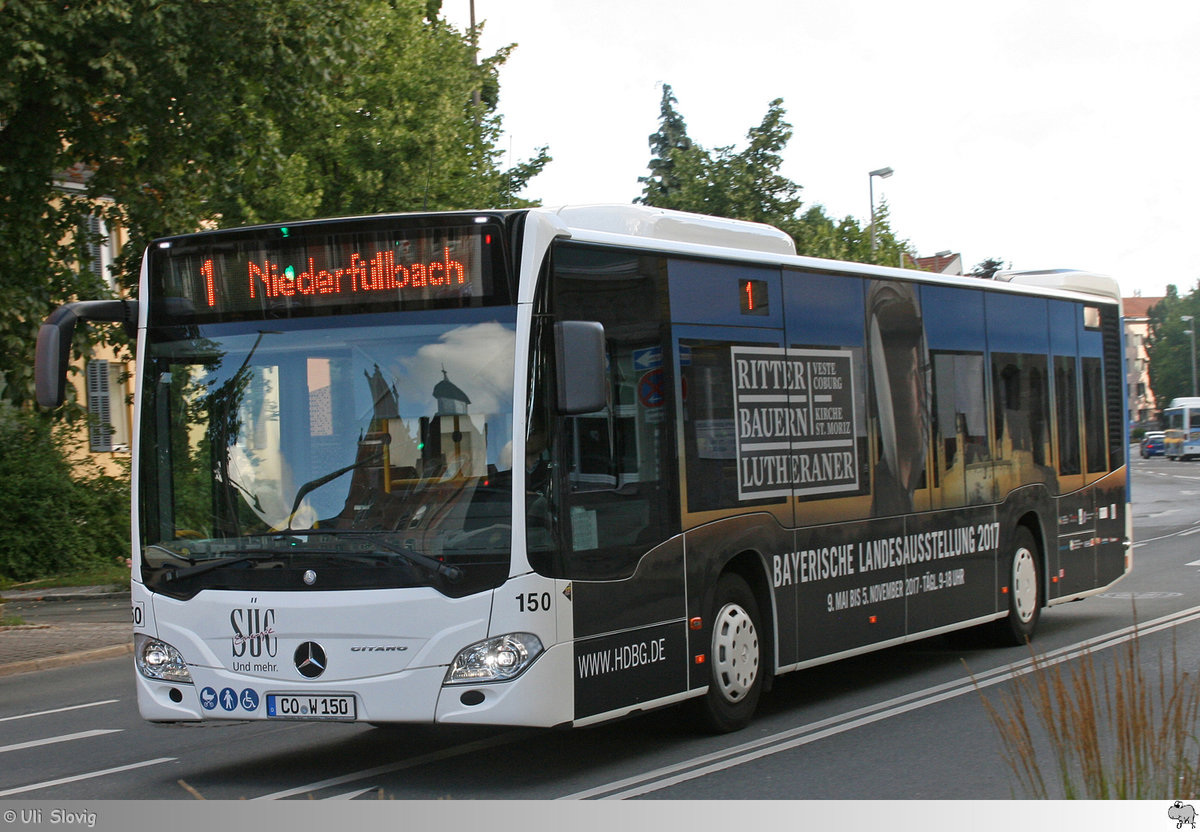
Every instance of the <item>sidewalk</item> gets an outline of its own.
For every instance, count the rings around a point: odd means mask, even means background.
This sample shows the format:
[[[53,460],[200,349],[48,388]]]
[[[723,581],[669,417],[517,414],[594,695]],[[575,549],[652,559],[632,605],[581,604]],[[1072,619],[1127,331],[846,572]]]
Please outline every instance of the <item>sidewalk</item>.
[[[81,664],[86,662],[132,654],[132,624],[128,623],[62,621],[50,624],[32,624],[10,627],[0,627],[0,677],[22,673]],[[0,593],[0,600],[13,603],[24,601],[69,601],[128,596],[128,592],[115,591],[108,587],[72,587],[31,590],[10,590]]]

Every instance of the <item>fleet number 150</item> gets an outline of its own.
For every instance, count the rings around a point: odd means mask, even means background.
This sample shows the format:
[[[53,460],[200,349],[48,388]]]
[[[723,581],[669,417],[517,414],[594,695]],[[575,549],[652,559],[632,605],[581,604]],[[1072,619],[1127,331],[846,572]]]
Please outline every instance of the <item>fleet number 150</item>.
[[[516,596],[520,612],[536,612],[544,610],[549,611],[551,604],[551,596],[549,592],[535,593],[537,592],[530,592]]]

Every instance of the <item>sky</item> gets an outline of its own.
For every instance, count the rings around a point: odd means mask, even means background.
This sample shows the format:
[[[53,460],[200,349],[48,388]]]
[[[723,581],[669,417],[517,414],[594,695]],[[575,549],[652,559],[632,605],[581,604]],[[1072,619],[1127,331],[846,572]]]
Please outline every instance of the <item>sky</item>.
[[[745,145],[747,131],[761,122],[771,101],[781,97],[794,131],[780,172],[802,186],[805,203],[820,203],[831,216],[870,219],[869,171],[891,166],[894,176],[873,179],[875,200],[888,200],[893,231],[925,257],[947,249],[962,254],[965,271],[991,257],[1018,269],[1079,268],[1116,277],[1125,295],[1160,296],[1171,283],[1186,295],[1200,281],[1200,262],[1193,256],[1200,227],[1200,2],[1088,0],[857,0],[853,3],[817,0],[474,0],[483,55],[517,44],[499,76],[507,165],[529,158],[543,145],[555,159],[522,195],[553,205],[633,201],[651,155],[647,137],[658,128],[662,83],[671,84],[691,139],[707,148]],[[468,26],[470,0],[444,0],[442,12],[456,26]]]

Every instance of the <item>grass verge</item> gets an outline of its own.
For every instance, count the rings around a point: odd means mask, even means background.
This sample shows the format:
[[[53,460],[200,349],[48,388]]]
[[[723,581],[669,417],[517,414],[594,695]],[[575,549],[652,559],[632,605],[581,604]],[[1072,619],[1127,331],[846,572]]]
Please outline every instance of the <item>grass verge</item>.
[[[110,586],[122,588],[128,588],[130,581],[130,566],[123,561],[109,566],[100,566],[84,570],[27,581],[19,582],[0,577],[0,590],[29,590],[81,586]]]

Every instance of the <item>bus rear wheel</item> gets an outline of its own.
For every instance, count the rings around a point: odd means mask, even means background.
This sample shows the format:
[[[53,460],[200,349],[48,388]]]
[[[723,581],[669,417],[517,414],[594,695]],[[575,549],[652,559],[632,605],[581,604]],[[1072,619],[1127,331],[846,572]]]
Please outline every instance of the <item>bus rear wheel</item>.
[[[700,702],[702,717],[712,730],[723,733],[739,730],[750,722],[761,694],[763,666],[757,602],[747,583],[736,574],[725,574],[717,582],[712,619],[712,637],[708,661],[710,675],[708,692]]]
[[[1008,616],[996,621],[994,632],[998,643],[1006,645],[1022,645],[1031,640],[1040,616],[1041,594],[1039,559],[1039,550],[1032,534],[1026,527],[1019,527],[1015,533],[1006,577],[1008,588]]]

